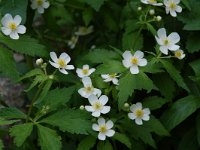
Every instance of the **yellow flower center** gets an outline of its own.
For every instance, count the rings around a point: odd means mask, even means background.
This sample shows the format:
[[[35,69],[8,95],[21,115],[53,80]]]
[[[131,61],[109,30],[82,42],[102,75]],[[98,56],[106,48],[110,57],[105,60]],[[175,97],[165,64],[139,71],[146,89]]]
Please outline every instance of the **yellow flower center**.
[[[9,28],[12,30],[16,30],[17,26],[14,22],[10,22],[12,23],[9,23]]]
[[[116,73],[112,74],[110,74],[109,77],[111,78],[115,78],[116,77]]]
[[[155,0],[149,0],[150,3],[157,3],[157,1]]]
[[[135,111],[135,115],[139,118],[143,117],[144,113],[144,111],[140,109],[138,109]]]
[[[176,51],[175,54],[176,57],[180,58],[182,55],[181,51]]]
[[[93,91],[93,87],[91,86],[89,86],[85,88],[85,90],[88,94],[89,93]]]
[[[89,69],[83,69],[82,72],[85,76],[86,75],[89,73]]]
[[[94,109],[96,110],[100,110],[102,108],[102,104],[100,102],[96,102],[93,106]]]
[[[43,0],[37,0],[37,5],[40,6],[43,4]]]
[[[164,40],[164,45],[168,45],[169,44],[169,40],[167,39]]]
[[[131,59],[131,63],[136,65],[137,63],[138,65],[138,58],[134,57]]]
[[[58,62],[57,63],[59,64],[60,68],[65,68],[66,64],[67,65],[63,59],[58,59]]]
[[[169,6],[170,8],[174,10],[175,8],[176,10],[176,4],[173,2],[171,2]]]
[[[106,126],[105,125],[101,125],[99,128],[99,130],[101,133],[105,133],[107,130]]]

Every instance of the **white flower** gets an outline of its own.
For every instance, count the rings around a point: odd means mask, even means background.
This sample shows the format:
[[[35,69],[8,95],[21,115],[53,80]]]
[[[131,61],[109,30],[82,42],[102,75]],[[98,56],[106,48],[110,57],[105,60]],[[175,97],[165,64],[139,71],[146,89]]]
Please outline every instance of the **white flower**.
[[[113,122],[110,120],[109,120],[106,122],[104,118],[99,118],[98,120],[98,124],[94,124],[93,123],[92,128],[94,131],[98,131],[99,132],[98,137],[99,140],[105,140],[107,135],[107,137],[112,137],[115,133],[115,131],[111,129],[113,126]]]
[[[26,27],[24,25],[20,25],[20,24],[22,20],[22,18],[18,15],[17,14],[14,18],[10,15],[12,14],[5,14],[1,21],[1,22],[3,26],[2,28],[1,26],[1,29],[4,34],[8,36],[9,35],[11,39],[19,39],[19,35],[17,34],[24,34],[26,31]]]
[[[181,60],[182,59],[185,57],[184,51],[182,50],[177,50],[177,52],[176,50],[174,54],[175,56],[175,57]]]
[[[178,5],[180,2],[180,0],[164,0],[164,5],[166,6],[165,10],[166,8],[166,13],[169,14],[170,12],[171,16],[176,17],[177,15],[176,11],[177,12],[179,13],[182,12],[182,7]]]
[[[70,40],[68,42],[68,46],[72,49],[74,49],[78,41],[78,36],[72,36]]]
[[[69,63],[71,59],[69,55],[65,53],[62,53],[59,57],[59,59],[57,56],[55,52],[50,52],[50,56],[53,61],[54,62],[50,61],[49,62],[50,64],[56,68],[58,68],[60,72],[64,74],[68,74],[69,73],[65,70],[73,70],[74,68],[74,66],[72,65],[68,65],[68,63]]]
[[[130,68],[130,72],[133,74],[137,74],[139,73],[139,69],[138,66],[145,66],[147,65],[147,61],[144,57],[143,59],[144,55],[144,53],[142,51],[138,50],[137,50],[133,56],[130,51],[125,51],[123,54],[123,56],[124,60],[122,61],[123,65],[127,68]]]
[[[157,0],[141,0],[142,3],[151,5],[156,6],[162,6],[164,4],[160,3],[157,3]]]
[[[84,87],[78,90],[78,92],[82,97],[87,98],[93,94],[93,95],[97,95],[99,97],[101,94],[101,90],[94,88],[91,81],[90,77],[84,77],[83,79],[82,77],[82,82],[84,86]]]
[[[75,35],[80,36],[88,35],[89,34],[93,32],[93,26],[88,26],[90,27],[79,27],[77,32],[75,32]]]
[[[77,75],[81,78],[89,76],[95,71],[95,68],[93,68],[89,69],[89,65],[83,65],[83,68],[82,69],[78,68],[76,70]]]
[[[113,74],[102,74],[101,76],[104,80],[104,82],[111,82],[116,85],[118,85],[118,79],[116,79],[120,76],[115,73]]]
[[[168,54],[168,50],[173,51],[175,51],[179,49],[180,47],[181,46],[175,44],[178,43],[180,41],[180,37],[178,33],[177,32],[173,32],[168,36],[167,37],[166,30],[165,28],[161,28],[157,31],[157,35],[159,36],[155,36],[157,42],[160,46],[160,48],[159,48],[162,53],[167,55]]]
[[[90,106],[85,106],[85,108],[88,112],[92,112],[92,116],[97,117],[98,117],[102,114],[100,113],[104,114],[108,113],[110,110],[110,106],[105,106],[105,105],[108,101],[108,97],[105,95],[100,96],[98,100],[98,97],[96,95],[92,95],[88,97],[89,103],[92,105]]]
[[[142,105],[139,101],[138,103],[131,105],[130,109],[131,113],[128,113],[128,117],[132,120],[135,120],[135,123],[138,125],[142,125],[143,123],[143,121],[141,120],[148,121],[150,118],[150,112],[149,108],[146,108],[142,109]]]
[[[46,0],[31,0],[32,3],[31,6],[32,9],[37,9],[38,13],[42,14],[43,12],[44,14],[44,9],[47,9],[50,5],[50,3]]]

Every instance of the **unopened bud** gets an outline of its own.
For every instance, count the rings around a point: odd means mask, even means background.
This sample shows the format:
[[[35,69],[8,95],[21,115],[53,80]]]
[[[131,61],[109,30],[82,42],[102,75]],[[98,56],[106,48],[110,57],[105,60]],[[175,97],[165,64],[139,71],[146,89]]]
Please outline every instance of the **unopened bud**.
[[[36,65],[40,66],[43,62],[43,60],[44,59],[40,58],[36,60]]]
[[[47,64],[48,63],[43,63],[41,66],[42,68],[46,68]]]
[[[162,19],[162,17],[161,16],[157,16],[156,19],[156,21],[160,22]]]
[[[154,9],[150,9],[149,12],[150,15],[154,15],[155,14],[155,10]]]
[[[82,104],[80,107],[80,110],[84,110],[85,108]]]
[[[128,103],[124,103],[124,107],[127,108],[130,106]]]
[[[142,7],[138,7],[137,10],[140,11],[142,10]]]
[[[49,75],[49,79],[53,80],[54,79],[54,75]]]

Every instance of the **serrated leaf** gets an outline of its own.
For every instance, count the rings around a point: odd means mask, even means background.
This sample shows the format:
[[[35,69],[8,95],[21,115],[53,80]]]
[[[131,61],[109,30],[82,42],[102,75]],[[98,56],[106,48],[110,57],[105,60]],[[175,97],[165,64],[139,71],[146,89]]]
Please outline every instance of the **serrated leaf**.
[[[21,77],[19,80],[21,80],[32,77],[38,75],[44,74],[42,70],[38,68],[37,68],[35,69],[34,69],[30,71]]]
[[[38,129],[39,143],[41,147],[41,150],[61,150],[62,145],[61,144],[61,137],[57,135],[59,134],[55,133],[57,132],[51,129],[38,124],[37,127]]]
[[[0,118],[0,125],[9,125],[17,122],[21,120],[6,120],[2,118]]]
[[[117,61],[113,60],[111,61],[105,62],[105,63],[97,67],[96,71],[94,72],[97,74],[109,74],[116,73],[120,73],[126,70],[126,69],[122,64],[122,62]]]
[[[92,0],[79,0],[79,1],[87,3],[89,5],[97,11],[99,11],[100,7],[103,5],[105,0],[94,0],[96,1]]]
[[[200,68],[199,70],[200,66],[200,59],[193,61],[188,64],[191,66],[194,71],[196,75],[196,76],[200,76]]]
[[[58,112],[48,117],[41,120],[40,122],[43,123],[51,124],[51,125],[59,127],[61,131],[65,132],[66,131],[67,131],[73,134],[75,133],[78,134],[89,134],[87,133],[91,131],[92,124],[91,126],[91,121],[89,120],[91,116],[87,113],[81,110],[66,109],[64,110],[58,111]]]
[[[6,119],[15,119],[13,118],[20,119],[26,119],[27,115],[26,117],[26,114],[25,114],[18,109],[16,108],[8,107],[10,108],[1,108],[0,111],[0,117]]]
[[[191,34],[190,36],[189,34],[186,44],[186,48],[189,53],[192,53],[200,51],[200,39],[198,34]]]
[[[7,49],[4,47],[0,46],[0,72],[1,72],[5,75],[9,77],[14,80],[17,80],[19,77],[19,73],[16,68],[15,62],[11,52]]]
[[[182,77],[180,74],[180,72],[169,62],[164,60],[160,60],[164,67],[171,77],[179,86],[188,91],[189,91],[189,90]]]
[[[3,142],[0,138],[0,150],[3,150],[4,148]]]
[[[33,124],[31,123],[26,123],[24,124],[16,125],[11,128],[10,129],[9,131],[11,136],[14,137],[14,143],[19,147],[20,147],[31,133],[33,128]]]
[[[46,51],[44,46],[40,44],[39,45],[39,41],[35,39],[28,36],[21,36],[18,40],[14,40],[7,37],[0,37],[0,42],[1,42],[11,49],[19,53],[25,54],[27,55],[34,56],[47,57],[48,55],[47,51]]]
[[[91,21],[93,17],[93,11],[90,9],[88,8],[84,10],[82,14],[83,19],[86,26],[88,26]]]
[[[165,99],[161,97],[155,96],[151,96],[153,97],[148,97],[143,100],[143,106],[149,108],[151,110],[159,109],[160,108],[165,104],[170,101],[168,100],[170,99]]]
[[[93,148],[96,142],[96,138],[92,136],[88,136],[82,140],[79,144],[77,150],[89,150]]]
[[[150,78],[144,73],[140,72],[139,74],[134,75],[129,73],[127,74],[119,80],[119,87],[118,85],[119,92],[118,94],[119,98],[118,103],[120,108],[122,107],[127,100],[129,96],[131,96],[135,89],[140,90],[144,89],[148,91],[149,93],[154,87],[154,85]]]
[[[97,146],[97,150],[113,150],[111,143],[107,140],[104,142],[100,141]]]
[[[94,63],[94,64],[98,63],[102,63],[113,59],[119,59],[122,57],[118,55],[120,54],[117,54],[116,52],[104,49],[95,49],[91,51],[86,55],[82,57],[82,60],[84,60],[88,62]]]
[[[131,149],[131,145],[132,145],[129,138],[124,134],[116,132],[112,138],[122,143],[128,147],[130,149]]]
[[[200,107],[200,103],[199,98],[197,98],[191,95],[188,96],[178,100],[174,103],[173,104],[168,110],[164,112],[161,118],[162,122],[168,130],[172,130],[174,128],[182,122],[193,113]]]
[[[49,91],[48,92],[42,101],[39,97],[38,101],[39,102],[37,103],[42,102],[38,105],[43,106],[49,106],[50,110],[53,110],[62,105],[66,104],[70,99],[75,89],[74,85],[73,87],[58,89],[56,89]]]

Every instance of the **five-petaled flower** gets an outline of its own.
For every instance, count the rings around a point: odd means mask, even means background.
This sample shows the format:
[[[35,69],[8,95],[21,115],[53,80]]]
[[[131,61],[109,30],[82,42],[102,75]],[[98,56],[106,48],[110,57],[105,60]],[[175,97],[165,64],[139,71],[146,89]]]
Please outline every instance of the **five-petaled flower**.
[[[79,27],[77,32],[75,32],[75,35],[80,36],[84,36],[89,34],[93,32],[93,26],[88,26],[90,27]]]
[[[31,6],[32,9],[37,9],[38,13],[42,14],[43,12],[44,14],[44,9],[47,9],[50,5],[50,3],[46,0],[31,0],[32,3]]]
[[[102,74],[101,76],[104,80],[104,82],[111,82],[116,85],[118,85],[118,79],[116,79],[120,76],[115,73],[112,74]]]
[[[139,69],[138,66],[145,66],[147,65],[147,61],[144,57],[143,59],[144,55],[144,53],[142,51],[138,50],[133,54],[135,55],[132,55],[130,51],[125,51],[123,54],[123,58],[124,58],[122,62],[123,64],[126,68],[130,68],[130,72],[133,74],[137,74],[139,73]]]
[[[20,24],[22,20],[22,18],[18,15],[17,14],[14,18],[10,15],[12,14],[5,14],[1,21],[1,22],[3,26],[4,27],[1,27],[2,32],[6,35],[8,36],[9,34],[10,38],[15,39],[19,39],[19,35],[17,34],[24,34],[26,31],[26,27],[24,25],[20,25]]]
[[[50,52],[50,56],[53,61],[54,62],[50,61],[49,62],[50,64],[56,68],[58,68],[60,72],[64,74],[68,74],[69,73],[65,70],[73,70],[74,68],[74,66],[72,65],[68,65],[68,63],[69,63],[71,59],[69,55],[66,53],[62,53],[59,57],[59,59],[57,56],[55,52]]]
[[[83,79],[82,77],[82,82],[84,86],[84,87],[78,90],[78,92],[82,97],[87,98],[93,94],[93,95],[97,95],[99,97],[101,94],[101,90],[98,89],[93,87],[92,82],[90,78],[91,77],[84,77]]]
[[[168,50],[173,51],[175,51],[179,49],[180,47],[181,46],[175,44],[178,43],[180,41],[180,37],[178,33],[177,32],[173,32],[168,36],[167,37],[166,30],[165,28],[161,28],[157,31],[157,35],[159,36],[155,36],[157,42],[160,46],[160,48],[159,48],[162,53],[166,55],[168,55]]]
[[[163,4],[162,3],[158,3],[157,0],[141,0],[142,3],[151,5],[156,6],[162,6]]]
[[[142,109],[142,105],[139,101],[138,103],[131,105],[130,109],[131,113],[128,113],[128,117],[132,120],[135,120],[135,123],[138,125],[142,125],[143,123],[143,121],[141,120],[148,121],[150,118],[150,112],[149,108],[146,108]]]
[[[182,50],[178,50],[174,52],[175,57],[181,60],[182,59],[185,57],[184,51]]]
[[[76,70],[77,75],[81,78],[89,76],[95,71],[95,68],[91,68],[90,70],[89,65],[83,65],[83,68],[82,69],[78,68]]]
[[[90,106],[85,106],[85,108],[88,112],[92,112],[92,116],[97,117],[98,117],[102,114],[100,113],[104,114],[108,113],[110,110],[110,106],[105,106],[105,105],[108,101],[108,97],[105,95],[100,96],[99,99],[96,95],[92,95],[88,97],[89,103],[92,105]]]
[[[115,133],[115,131],[111,129],[113,126],[113,122],[110,120],[109,120],[106,122],[104,118],[99,118],[97,122],[98,122],[98,124],[94,124],[93,123],[92,128],[94,131],[98,131],[99,132],[98,137],[99,140],[105,140],[107,135],[107,137],[112,137]]]
[[[165,9],[167,14],[169,14],[170,12],[171,16],[176,17],[177,15],[176,11],[177,12],[179,13],[182,12],[182,7],[178,5],[180,2],[180,0],[164,0],[164,5],[166,6]]]

